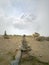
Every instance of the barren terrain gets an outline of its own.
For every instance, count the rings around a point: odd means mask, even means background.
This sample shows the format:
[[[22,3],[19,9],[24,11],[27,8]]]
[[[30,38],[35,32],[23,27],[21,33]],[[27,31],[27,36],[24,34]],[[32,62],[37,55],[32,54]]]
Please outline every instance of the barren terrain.
[[[9,39],[5,39],[1,34],[0,36],[0,65],[10,65],[10,61],[13,59],[13,55],[16,55],[17,52],[20,48],[22,41],[22,36],[17,36],[19,35],[15,36],[17,35],[11,36],[13,35],[9,36]],[[31,47],[32,51],[31,50],[30,54],[38,58],[40,61],[45,62],[49,62],[49,41],[43,40],[45,41],[39,41],[35,40],[32,36],[26,36],[26,38],[27,44]]]

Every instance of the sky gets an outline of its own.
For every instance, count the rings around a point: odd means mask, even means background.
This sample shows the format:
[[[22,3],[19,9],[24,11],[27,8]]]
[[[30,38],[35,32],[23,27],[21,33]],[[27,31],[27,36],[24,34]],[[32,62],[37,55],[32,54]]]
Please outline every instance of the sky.
[[[21,35],[25,34],[28,35],[33,34],[35,32],[41,33],[40,34],[45,36],[49,36],[49,28],[48,30],[49,26],[49,0],[0,0],[0,34],[4,34],[5,29],[7,32],[7,34],[13,34],[11,35],[15,34],[18,35],[16,34]]]

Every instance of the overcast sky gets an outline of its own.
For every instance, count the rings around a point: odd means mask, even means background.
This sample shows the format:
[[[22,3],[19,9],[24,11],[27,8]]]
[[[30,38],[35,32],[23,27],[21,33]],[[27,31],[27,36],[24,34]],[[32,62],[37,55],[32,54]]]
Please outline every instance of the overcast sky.
[[[42,35],[48,36],[47,35],[49,36],[49,0],[0,0],[0,34],[3,34],[5,30],[6,30],[8,34],[31,34],[35,32],[38,32]]]

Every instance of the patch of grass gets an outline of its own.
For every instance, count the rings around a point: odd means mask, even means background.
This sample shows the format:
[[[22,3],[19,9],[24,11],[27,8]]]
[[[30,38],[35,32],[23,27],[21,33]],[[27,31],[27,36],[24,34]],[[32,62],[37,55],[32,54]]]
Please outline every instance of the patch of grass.
[[[46,41],[49,41],[49,37],[46,37]]]
[[[6,35],[2,36],[5,38],[3,39],[9,39],[9,36],[8,35],[4,36]]]
[[[47,62],[45,62],[37,60],[38,62],[44,64],[45,65],[49,65],[49,63]]]
[[[6,54],[11,56],[11,60],[15,60],[15,53],[10,51]]]
[[[37,57],[33,56],[30,58],[31,57],[27,58],[30,60],[22,59],[21,64],[21,65],[30,65],[28,64],[32,65],[49,65],[49,63],[47,62],[40,61]],[[27,64],[26,64],[26,63],[27,63]]]
[[[44,41],[45,39],[45,37],[41,36],[39,37],[37,37],[36,40],[39,41]]]
[[[40,61],[37,57],[33,57],[33,62],[35,63],[39,63],[45,65],[49,65],[49,63],[47,62]]]
[[[1,55],[0,60],[0,62],[4,61],[4,59]]]
[[[10,51],[6,54],[11,55],[12,55],[14,54]]]
[[[12,58],[12,60],[15,60],[15,55],[13,55]]]

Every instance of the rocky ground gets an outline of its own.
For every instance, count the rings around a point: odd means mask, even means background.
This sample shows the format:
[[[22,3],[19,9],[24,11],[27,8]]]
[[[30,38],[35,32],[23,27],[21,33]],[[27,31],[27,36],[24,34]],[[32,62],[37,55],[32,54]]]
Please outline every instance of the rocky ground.
[[[30,53],[33,57],[32,60],[28,60],[27,59],[24,61],[24,59],[22,60],[23,61],[22,63],[22,65],[30,65],[30,62],[32,65],[48,65],[49,62],[49,41],[44,40],[44,41],[38,41],[34,39],[32,36],[28,36],[26,37],[27,43],[32,48],[32,51]],[[15,56],[17,54],[17,52],[19,50],[22,42],[22,36],[9,36],[9,39],[5,39],[3,36],[0,35],[0,65],[10,65],[10,61],[13,59],[13,56]],[[41,60],[39,61],[39,60]],[[38,59],[37,59],[38,58]],[[29,62],[28,62],[29,61]],[[41,62],[40,61],[41,61]],[[26,63],[26,64],[25,64]],[[35,64],[34,64],[35,63]]]

